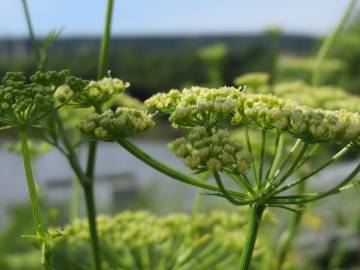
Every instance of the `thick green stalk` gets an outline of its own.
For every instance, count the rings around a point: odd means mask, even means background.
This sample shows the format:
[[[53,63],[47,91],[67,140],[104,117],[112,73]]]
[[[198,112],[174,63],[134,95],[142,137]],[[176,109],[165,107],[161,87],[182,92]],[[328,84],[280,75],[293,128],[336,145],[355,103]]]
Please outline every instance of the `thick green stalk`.
[[[96,212],[94,196],[93,183],[88,182],[87,184],[83,185],[87,210],[89,229],[91,239],[92,249],[95,267],[95,270],[100,270],[101,268],[101,257],[99,240],[97,231],[96,216]]]
[[[97,147],[97,141],[92,140],[92,141],[89,142],[89,148],[87,164],[86,175],[92,182],[94,178],[95,168],[96,157]]]
[[[39,203],[36,189],[35,182],[32,170],[31,163],[30,155],[28,146],[26,133],[25,129],[20,129],[19,132],[21,145],[24,167],[26,175],[27,183],[30,199],[31,205],[37,236],[40,239],[42,248],[42,257],[41,262],[45,270],[52,270],[51,257],[51,251],[50,246],[48,242],[48,233],[45,227],[41,218]]]
[[[97,143],[96,141],[91,141],[89,144],[89,149],[87,165],[86,172],[86,177],[88,181],[84,186],[85,197],[87,206],[88,221],[92,243],[92,247],[94,259],[95,269],[97,270],[101,270],[101,252],[100,248],[98,235],[97,231],[96,216],[96,211],[94,195],[94,178],[96,157]],[[113,4],[113,0],[108,0],[107,5],[106,17],[104,31],[101,44],[99,57],[98,74],[98,80],[105,76],[108,60],[111,27]],[[95,108],[97,111],[99,110]]]
[[[100,79],[105,76],[108,63],[109,48],[111,33],[111,27],[113,8],[113,0],[108,0],[107,5],[106,18],[104,30],[101,44],[99,57],[98,74],[98,79]]]
[[[251,263],[253,251],[254,249],[258,233],[259,228],[261,221],[262,215],[265,209],[265,205],[259,205],[255,204],[251,206],[251,211],[250,211],[248,227],[245,241],[243,250],[242,251],[240,263],[240,270],[245,270],[249,269]]]

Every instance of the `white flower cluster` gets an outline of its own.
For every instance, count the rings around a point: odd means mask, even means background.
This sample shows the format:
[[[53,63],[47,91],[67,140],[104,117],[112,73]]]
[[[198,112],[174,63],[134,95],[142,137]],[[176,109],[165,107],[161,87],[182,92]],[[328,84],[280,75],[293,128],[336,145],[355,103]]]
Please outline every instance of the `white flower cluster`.
[[[171,113],[170,120],[175,126],[184,127],[204,126],[211,127],[217,125],[222,122],[226,122],[233,112],[242,94],[241,91],[242,88],[226,87],[215,89],[211,89],[199,87],[193,87],[189,88],[185,88],[183,91],[173,90],[167,94],[161,93],[154,96],[146,101],[145,104],[151,109],[166,113]]]
[[[101,80],[97,81],[90,81],[85,90],[79,95],[74,96],[73,100],[72,100],[75,105],[82,107],[88,107],[90,106],[101,107],[102,105],[118,95],[122,94],[126,88],[130,87],[130,84],[119,79],[106,77]],[[67,86],[61,86],[66,87]]]
[[[354,113],[343,110],[330,110],[314,109],[307,107],[298,105],[294,102],[286,99],[281,99],[271,95],[249,95],[250,97],[234,115],[233,125],[236,121],[234,119],[238,119],[244,117],[248,123],[253,124],[266,129],[276,129],[282,131],[288,132],[297,137],[310,142],[326,142],[347,143],[353,141],[357,141],[360,134],[360,114]]]
[[[218,130],[213,135],[209,135],[205,127],[198,126],[193,128],[186,137],[182,137],[177,139],[169,145],[176,155],[177,156],[183,158],[185,163],[190,169],[198,171],[205,171],[207,170],[213,172],[219,171],[225,168],[233,172],[244,174],[246,173],[252,161],[252,156],[248,153],[242,150],[242,145],[237,141],[231,140],[228,132],[224,130]]]
[[[173,89],[166,93],[158,93],[154,95],[147,100],[145,101],[145,105],[150,108],[154,109],[158,111],[166,113],[170,113],[174,111],[175,110],[177,105],[181,98],[181,92],[178,90]]]
[[[124,138],[138,133],[146,130],[153,127],[155,124],[152,119],[152,115],[146,113],[146,111],[131,108],[119,107],[115,112],[110,110],[106,111],[105,113],[99,114],[96,113],[91,115],[89,118],[81,122],[78,126],[82,132],[103,140],[115,140],[118,138]]]
[[[226,126],[252,125],[265,129],[275,129],[284,132],[290,133],[296,137],[301,138],[310,142],[331,142],[340,143],[357,142],[360,134],[360,114],[342,110],[329,110],[315,109],[300,105],[294,101],[277,97],[269,94],[259,94],[245,93],[236,88],[230,87],[226,87],[214,89],[194,87],[181,91],[171,92],[173,103],[170,102],[167,94],[163,94],[155,96],[145,103],[151,108],[161,112],[167,112],[171,114],[169,120],[173,123],[175,127],[182,127],[191,128],[195,126],[203,126],[208,128]],[[168,100],[166,110],[163,109],[164,100]],[[157,101],[161,105],[157,106]]]

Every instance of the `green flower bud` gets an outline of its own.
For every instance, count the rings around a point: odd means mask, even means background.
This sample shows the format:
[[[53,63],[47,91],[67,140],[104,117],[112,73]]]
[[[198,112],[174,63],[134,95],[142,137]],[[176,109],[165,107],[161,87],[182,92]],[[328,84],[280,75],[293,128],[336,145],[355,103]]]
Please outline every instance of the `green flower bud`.
[[[116,112],[110,110],[102,114],[94,114],[90,116],[85,120],[80,123],[78,127],[79,127],[81,131],[92,136],[94,136],[99,139],[105,138],[108,140],[114,140],[117,138],[121,138],[130,136],[151,128],[155,125],[154,121],[152,120],[152,116],[141,110],[131,108],[127,108],[119,107]],[[93,126],[95,122],[96,129],[93,131],[88,129],[89,122]],[[106,130],[106,136],[105,133]]]
[[[99,138],[105,138],[108,134],[106,130],[101,127],[99,127],[94,130],[94,135]]]
[[[207,162],[207,166],[209,170],[209,171],[214,172],[218,171],[220,170],[222,166],[221,162],[218,159],[212,158]]]
[[[74,94],[71,88],[67,85],[63,85],[59,87],[58,87],[55,92],[54,94],[54,98],[61,103],[63,103],[71,98],[73,95]]]

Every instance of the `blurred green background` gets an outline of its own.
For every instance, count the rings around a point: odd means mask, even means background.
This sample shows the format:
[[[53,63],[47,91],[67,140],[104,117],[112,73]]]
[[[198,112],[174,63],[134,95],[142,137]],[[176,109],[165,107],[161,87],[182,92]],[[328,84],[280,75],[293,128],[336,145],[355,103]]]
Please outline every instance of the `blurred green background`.
[[[255,33],[232,33],[224,32],[196,34],[151,34],[136,36],[116,36],[112,38],[109,65],[112,76],[131,82],[130,94],[142,100],[157,92],[194,85],[214,87],[233,84],[237,76],[251,72],[264,72],[270,75],[270,85],[284,82],[301,81],[310,84],[313,70],[314,60],[325,34],[291,33],[270,25]],[[286,269],[360,269],[360,217],[358,193],[356,189],[314,206],[304,218],[300,235],[294,252],[291,256],[293,263]],[[116,213],[125,209],[136,210],[147,210],[160,214],[180,211],[191,212],[196,189],[171,182],[165,177],[152,173],[121,152],[106,145],[101,145],[99,163],[109,162],[109,165],[99,165],[98,176],[104,179],[97,189],[100,213]],[[32,242],[21,239],[19,235],[31,232],[33,226],[29,209],[26,205],[26,192],[20,190],[22,173],[20,159],[14,154],[1,150],[1,157],[0,170],[4,168],[0,178],[0,223],[0,269],[8,270],[23,269],[27,270],[38,269],[37,254],[33,254]],[[69,200],[75,196],[77,191],[66,182],[73,176],[63,172],[67,169],[66,164],[51,150],[39,158],[37,165],[39,178],[46,192],[41,193],[47,224],[54,226],[67,224],[74,215],[82,217],[84,212],[83,205],[78,209],[72,209]],[[335,86],[355,95],[360,95],[360,14],[355,14],[346,29],[337,40],[324,64],[321,84]],[[70,69],[75,75],[89,79],[96,78],[99,38],[80,35],[62,36],[48,49],[48,70]],[[30,75],[38,68],[30,42],[26,37],[0,36],[0,77],[7,71],[23,71]],[[175,134],[164,123],[161,130],[153,131],[136,139],[148,150],[180,168],[184,168],[166,149],[165,145]],[[291,215],[277,210],[273,216],[281,217],[275,221],[277,229],[270,231],[269,242],[276,243],[277,239],[286,226],[284,221]],[[233,211],[232,207],[222,200],[206,197],[201,211],[219,209]],[[337,168],[327,175],[321,177],[325,180],[348,170],[346,164]],[[1,141],[2,146],[12,139],[6,138]],[[117,186],[116,182],[121,180],[126,186]],[[14,181],[14,188],[4,189]],[[297,20],[307,20],[300,16]],[[80,12],[79,17],[87,15]],[[131,161],[134,167],[128,165]]]

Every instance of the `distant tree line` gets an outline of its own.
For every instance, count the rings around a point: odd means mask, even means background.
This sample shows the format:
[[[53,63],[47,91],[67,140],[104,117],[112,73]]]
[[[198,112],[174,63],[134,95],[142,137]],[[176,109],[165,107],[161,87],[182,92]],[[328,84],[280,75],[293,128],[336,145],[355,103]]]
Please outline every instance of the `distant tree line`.
[[[173,87],[182,87],[188,85],[205,85],[209,86],[217,84],[231,85],[235,77],[240,74],[251,71],[262,71],[272,73],[275,59],[271,43],[272,38],[266,35],[250,35],[246,36],[187,37],[123,38],[115,38],[112,43],[110,61],[111,72],[115,75],[131,82],[131,91],[133,95],[143,99],[151,95],[154,91],[167,90]],[[74,74],[89,79],[96,77],[98,39],[90,38],[86,39],[65,39],[57,41],[49,53],[49,69],[57,70],[67,68],[71,69]],[[31,47],[29,42],[25,40],[2,40],[0,44],[0,76],[9,70],[20,70],[30,74],[35,70],[36,66],[31,55]],[[313,38],[297,36],[286,36],[281,38],[279,44],[281,51],[301,55],[313,50],[315,42]],[[216,48],[222,47],[222,53],[218,56],[212,56],[212,46],[216,55]],[[208,50],[204,55],[203,50]]]

